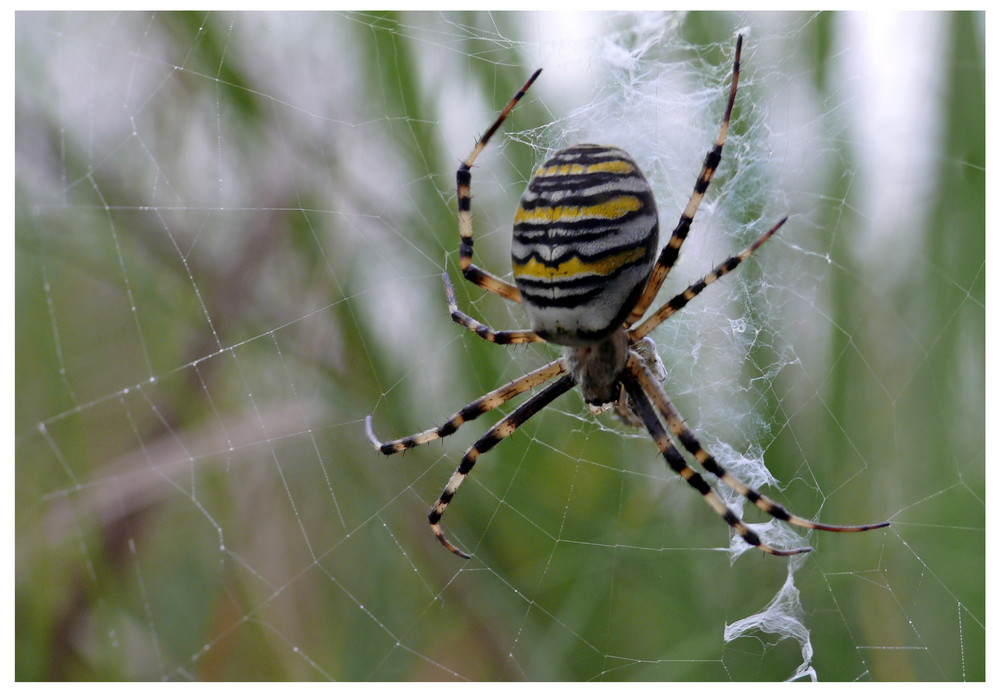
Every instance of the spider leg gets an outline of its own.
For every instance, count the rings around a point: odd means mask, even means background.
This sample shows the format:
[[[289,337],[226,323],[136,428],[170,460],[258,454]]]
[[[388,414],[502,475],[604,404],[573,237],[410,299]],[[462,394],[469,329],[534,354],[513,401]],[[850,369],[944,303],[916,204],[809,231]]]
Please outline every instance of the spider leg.
[[[492,448],[515,431],[521,425],[538,412],[574,386],[575,382],[572,376],[567,374],[538,393],[521,405],[495,425],[474,444],[466,453],[457,469],[451,477],[437,501],[433,506],[428,516],[431,528],[438,539],[447,549],[468,560],[471,556],[458,549],[449,542],[440,526],[441,518],[462,482],[472,469],[478,457]]]
[[[661,323],[684,307],[710,284],[735,269],[777,231],[787,220],[787,215],[747,247],[739,253],[726,259],[705,276],[693,283],[662,306],[642,323],[630,331],[630,338],[634,341],[641,339]]]
[[[471,215],[471,167],[492,136],[499,128],[512,110],[541,72],[540,69],[535,71],[524,85],[512,98],[489,129],[482,135],[467,158],[461,163],[456,173],[460,240],[459,250],[461,271],[466,279],[484,289],[515,302],[521,302],[520,292],[515,286],[481,269],[472,263],[473,247],[473,233]]]
[[[622,377],[622,381],[633,404],[671,469],[678,473],[689,485],[697,490],[717,514],[738,533],[745,542],[767,553],[779,556],[788,556],[811,551],[811,547],[807,547],[785,550],[777,549],[763,542],[757,534],[739,519],[697,471],[690,467],[670,441],[665,429],[656,415],[640,383],[627,371]]]
[[[743,38],[741,34],[737,40],[729,98],[717,138],[713,147],[707,154],[688,203],[652,271],[646,288],[624,324],[626,328],[640,320],[655,298],[668,274],[677,260],[682,245],[688,234],[691,224],[721,159],[722,150],[726,137],[738,87],[742,42]]]
[[[473,420],[485,413],[494,409],[512,398],[533,388],[564,372],[567,367],[562,357],[480,397],[467,405],[440,426],[403,438],[387,442],[380,442],[374,435],[372,428],[372,416],[366,417],[366,432],[370,441],[377,450],[385,455],[391,455],[454,433],[463,423]]]
[[[451,316],[456,323],[469,329],[487,341],[503,345],[510,344],[520,344],[545,341],[542,337],[530,330],[511,330],[501,331],[495,330],[469,316],[458,308],[453,286],[447,274],[442,274]]]
[[[769,515],[791,524],[807,528],[835,532],[859,532],[888,526],[889,522],[867,525],[846,526],[817,523],[790,513],[782,506],[744,483],[721,466],[710,453],[704,450],[695,435],[687,426],[661,387],[657,384],[648,370],[637,356],[631,355],[627,364],[628,370],[636,379],[670,427],[672,432],[686,450],[707,470]]]
[[[629,396],[639,415],[671,469],[680,475],[689,485],[697,490],[713,510],[749,544],[767,553],[779,556],[787,556],[811,551],[811,547],[781,550],[764,543],[756,533],[740,520],[698,472],[688,465],[681,454],[671,442],[647,397],[644,387],[630,369],[621,375],[621,380]],[[634,357],[630,355],[630,364]]]

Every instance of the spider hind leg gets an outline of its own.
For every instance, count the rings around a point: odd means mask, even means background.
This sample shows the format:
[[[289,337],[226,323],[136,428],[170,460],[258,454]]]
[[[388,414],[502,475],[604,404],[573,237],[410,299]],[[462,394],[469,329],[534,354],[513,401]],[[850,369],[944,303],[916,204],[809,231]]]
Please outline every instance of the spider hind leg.
[[[476,159],[491,138],[540,74],[542,69],[537,69],[512,98],[488,130],[481,136],[468,156],[460,165],[456,173],[457,197],[460,237],[459,253],[461,270],[465,279],[482,288],[514,302],[521,302],[521,297],[518,288],[473,264],[473,231],[471,215],[471,169]]]

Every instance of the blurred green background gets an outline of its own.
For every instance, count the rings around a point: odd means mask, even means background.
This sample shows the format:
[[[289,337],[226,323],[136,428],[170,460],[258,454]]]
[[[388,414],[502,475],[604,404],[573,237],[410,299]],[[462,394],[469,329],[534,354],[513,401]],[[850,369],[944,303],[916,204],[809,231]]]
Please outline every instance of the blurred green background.
[[[982,680],[985,675],[985,193],[984,18],[982,14],[798,14],[742,15],[19,13],[16,19],[16,623],[16,677],[20,680],[776,680],[813,675],[823,680]],[[630,113],[605,140],[648,142],[664,237],[682,206],[717,124],[728,79],[734,34],[749,30],[731,143],[668,294],[753,237],[757,226],[789,213],[787,228],[700,308],[655,332],[677,406],[719,457],[762,454],[779,485],[766,490],[795,511],[836,523],[893,520],[890,530],[857,536],[808,535],[816,551],[793,562],[749,553],[731,562],[726,527],[666,469],[647,436],[589,415],[575,391],[480,460],[444,520],[451,538],[476,556],[466,563],[444,552],[426,528],[426,513],[466,448],[490,423],[479,421],[447,440],[386,460],[371,450],[363,431],[367,414],[386,439],[428,428],[478,395],[557,355],[552,347],[497,348],[450,323],[439,274],[458,280],[453,171],[479,133],[537,64],[547,71],[478,162],[473,181],[478,263],[506,275],[510,217],[532,165],[594,113]],[[797,640],[761,629],[727,642],[724,628],[764,609],[792,574],[804,629]],[[497,328],[518,325],[518,311],[462,282],[458,301]],[[686,89],[651,88],[660,106],[636,110],[637,87],[620,75],[677,76]]]

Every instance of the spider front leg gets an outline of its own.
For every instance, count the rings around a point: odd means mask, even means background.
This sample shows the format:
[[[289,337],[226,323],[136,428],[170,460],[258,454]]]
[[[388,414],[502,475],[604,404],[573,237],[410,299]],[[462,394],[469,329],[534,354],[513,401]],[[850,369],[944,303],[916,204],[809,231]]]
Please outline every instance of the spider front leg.
[[[482,135],[467,158],[462,162],[456,173],[460,242],[459,250],[461,271],[466,279],[484,289],[515,302],[521,302],[520,292],[517,287],[481,269],[472,263],[473,247],[473,232],[471,216],[471,167],[492,136],[499,128],[517,103],[521,99],[540,73],[542,69],[537,69],[518,92],[512,98],[489,129]]]
[[[810,546],[787,550],[777,549],[767,544],[734,513],[698,472],[689,466],[670,440],[647,397],[644,386],[633,375],[633,362],[642,367],[636,356],[629,355],[629,368],[621,378],[633,406],[660,450],[670,468],[680,475],[689,485],[698,491],[709,506],[732,528],[738,533],[745,542],[767,553],[779,556],[788,556],[812,551]]]
[[[627,365],[629,372],[634,376],[666,421],[674,435],[688,452],[693,455],[706,471],[710,472],[739,494],[755,504],[758,508],[779,520],[806,528],[834,532],[861,532],[889,526],[888,521],[870,525],[832,525],[815,522],[795,515],[757,490],[748,486],[730,473],[716,461],[714,457],[703,449],[697,438],[685,423],[661,387],[655,381],[638,357],[632,356]]]
[[[438,540],[448,549],[459,556],[467,559],[471,557],[449,542],[440,526],[440,520],[462,482],[472,469],[478,457],[492,448],[515,431],[521,425],[538,412],[574,386],[575,382],[571,375],[565,375],[528,400],[495,425],[468,450],[437,501],[433,506],[428,516],[431,528]]]
[[[541,384],[566,371],[567,367],[564,360],[560,358],[480,397],[453,415],[442,425],[410,436],[387,442],[382,442],[375,437],[372,428],[372,416],[366,417],[366,434],[376,450],[385,455],[389,455],[451,435],[464,423],[473,420],[494,409],[511,399]]]

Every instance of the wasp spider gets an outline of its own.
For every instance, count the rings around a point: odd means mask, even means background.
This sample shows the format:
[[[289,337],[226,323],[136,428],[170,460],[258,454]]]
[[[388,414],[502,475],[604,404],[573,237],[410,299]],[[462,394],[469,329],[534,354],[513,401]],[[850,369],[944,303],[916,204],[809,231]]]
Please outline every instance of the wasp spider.
[[[438,427],[390,442],[381,442],[373,435],[370,415],[365,422],[369,439],[382,454],[389,455],[453,434],[459,426],[548,381],[555,380],[493,426],[468,450],[429,514],[430,527],[443,545],[461,557],[470,557],[449,542],[440,525],[443,514],[477,459],[558,397],[578,385],[585,401],[595,407],[614,405],[628,417],[646,427],[667,462],[749,544],[775,556],[809,552],[809,546],[783,551],[766,544],[738,518],[671,442],[662,419],[678,442],[705,470],[775,518],[804,528],[838,532],[857,532],[888,526],[888,522],[870,525],[840,526],[817,523],[795,515],[730,474],[701,446],[649,369],[656,364],[655,345],[650,357],[646,335],[718,279],[734,269],[782,227],[784,218],[745,248],[684,289],[641,322],[673,266],[720,159],[737,90],[742,35],[737,40],[729,98],[716,141],[706,157],[687,205],[658,258],[658,214],[651,188],[633,158],[620,148],[591,144],[576,145],[559,151],[533,174],[515,212],[512,246],[514,286],[474,265],[470,187],[473,162],[542,70],[536,71],[510,101],[457,170],[457,195],[460,237],[460,265],[464,278],[481,288],[524,306],[532,329],[497,331],[459,310],[447,273],[443,276],[452,320],[496,344],[520,344],[546,341],[566,347],[563,356],[473,401]]]

